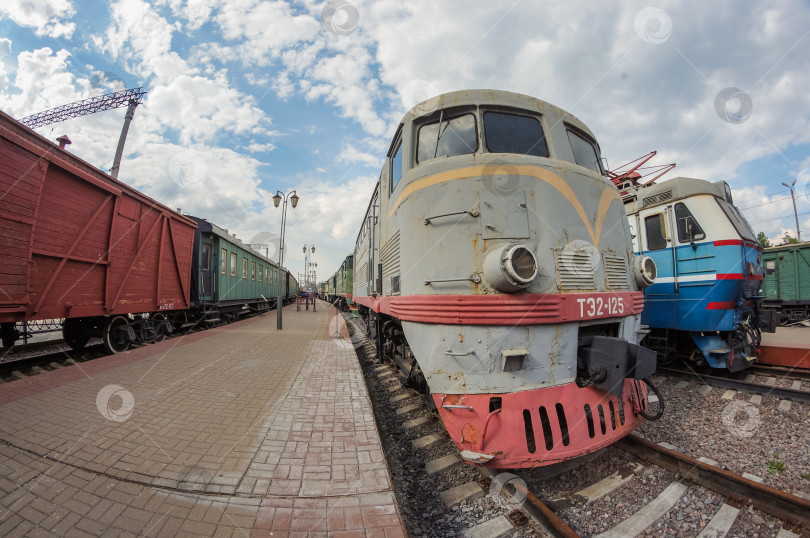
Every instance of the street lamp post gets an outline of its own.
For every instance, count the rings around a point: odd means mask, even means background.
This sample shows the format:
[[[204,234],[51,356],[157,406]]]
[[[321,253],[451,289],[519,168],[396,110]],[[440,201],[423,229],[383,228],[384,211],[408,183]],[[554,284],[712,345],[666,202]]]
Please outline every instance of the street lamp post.
[[[781,185],[788,187],[791,193],[792,200],[793,204],[794,214],[797,231],[797,239],[801,244],[801,235],[798,218],[796,206],[795,202],[794,187],[797,181],[796,179],[789,185],[783,181]]]
[[[293,209],[297,206],[299,198],[294,190],[284,195],[280,190],[273,197],[274,207],[278,208],[283,199],[280,240],[279,247],[279,272],[283,267],[284,244],[285,238],[286,212],[288,198],[290,201]],[[277,330],[282,330],[282,308],[283,306],[282,299],[281,282],[279,285],[277,295]]]

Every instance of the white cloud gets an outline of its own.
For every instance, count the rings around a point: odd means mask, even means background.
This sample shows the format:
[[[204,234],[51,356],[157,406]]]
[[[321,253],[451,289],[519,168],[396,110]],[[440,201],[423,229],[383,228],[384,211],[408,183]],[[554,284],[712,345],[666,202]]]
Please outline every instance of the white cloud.
[[[360,163],[366,166],[375,167],[380,167],[384,158],[382,155],[373,155],[369,153],[362,152],[349,143],[344,143],[343,147],[336,160],[339,163],[347,164]]]
[[[258,152],[268,152],[273,150],[277,147],[272,142],[263,143],[259,143],[255,141],[251,141],[253,142],[243,147],[248,151],[253,153]]]
[[[223,131],[239,134],[254,132],[269,122],[263,111],[254,104],[253,100],[230,86],[223,74],[213,79],[197,76],[182,75],[167,83],[153,87],[149,94],[147,104],[156,121],[166,128],[179,132],[180,141],[185,144],[197,141],[213,142]]]
[[[315,38],[322,27],[320,22],[308,14],[295,14],[288,3],[277,1],[266,1],[264,2],[243,2],[230,5],[219,13],[215,18],[225,38],[232,41],[244,41],[239,48],[243,59],[246,63],[258,65],[267,65],[285,49]]]
[[[77,86],[89,86],[89,80],[78,81],[68,69],[69,52],[63,49],[55,52],[47,47],[31,51],[23,51],[17,57],[17,66],[13,84],[21,92],[4,95],[0,104],[5,111],[14,117],[19,118],[79,99],[82,94]]]
[[[8,18],[20,26],[34,28],[36,35],[55,38],[64,37],[70,40],[75,30],[75,23],[63,21],[70,18],[76,13],[73,4],[68,0],[5,0],[0,6],[0,15]]]

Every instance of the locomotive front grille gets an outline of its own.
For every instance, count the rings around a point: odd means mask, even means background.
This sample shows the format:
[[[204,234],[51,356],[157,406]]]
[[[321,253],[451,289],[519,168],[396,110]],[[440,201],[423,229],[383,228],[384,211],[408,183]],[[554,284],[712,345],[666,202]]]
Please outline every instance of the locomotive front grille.
[[[595,289],[594,266],[594,259],[591,253],[587,251],[561,251],[556,253],[557,271],[558,271],[560,287],[564,289]]]
[[[608,288],[615,290],[625,290],[629,289],[629,283],[628,278],[627,265],[624,259],[616,257],[603,257],[604,266],[606,275]]]

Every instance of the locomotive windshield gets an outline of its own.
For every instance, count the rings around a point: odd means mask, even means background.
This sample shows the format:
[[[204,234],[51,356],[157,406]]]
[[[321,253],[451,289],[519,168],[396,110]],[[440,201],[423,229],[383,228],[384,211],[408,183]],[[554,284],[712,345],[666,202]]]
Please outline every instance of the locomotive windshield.
[[[576,164],[583,166],[599,174],[603,174],[601,164],[598,147],[595,142],[590,141],[579,134],[569,129],[568,136],[573,152]]]
[[[728,218],[732,223],[737,231],[743,239],[756,242],[756,238],[754,233],[750,226],[743,216],[741,215],[736,207],[719,198],[715,198],[717,202],[723,210]]]
[[[445,156],[453,156],[474,153],[478,148],[475,116],[469,113],[453,117],[449,117],[442,112],[438,121],[426,124],[420,127],[418,133],[418,145],[417,162]]]
[[[678,238],[681,243],[705,239],[705,234],[696,220],[685,204],[681,202],[674,205],[674,210],[677,223]]]
[[[541,124],[536,118],[497,112],[485,112],[483,118],[485,138],[488,151],[495,153],[508,153],[532,155],[542,157],[549,157],[548,149]]]

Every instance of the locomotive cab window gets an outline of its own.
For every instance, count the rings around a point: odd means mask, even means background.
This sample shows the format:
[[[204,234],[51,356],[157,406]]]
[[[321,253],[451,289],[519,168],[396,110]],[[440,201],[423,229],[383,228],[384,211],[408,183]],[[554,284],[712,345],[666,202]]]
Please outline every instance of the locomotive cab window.
[[[645,227],[648,250],[659,250],[667,247],[666,226],[664,217],[664,213],[658,213],[645,218]]]
[[[237,254],[235,253],[231,253],[231,276],[236,276],[237,274]]]
[[[423,125],[418,129],[417,156],[417,162],[428,160],[440,157],[447,157],[474,153],[478,147],[478,140],[475,116],[471,113],[467,113],[450,117],[443,110],[439,115],[438,120]]]
[[[391,167],[389,171],[390,184],[390,188],[389,192],[393,192],[402,176],[402,167],[403,163],[402,158],[403,147],[401,137],[401,126],[400,131],[395,138],[396,141],[394,147],[396,148],[391,156]],[[382,176],[379,180],[382,181]]]
[[[227,250],[225,249],[221,249],[220,268],[221,274],[226,274],[227,268]]]
[[[683,202],[676,203],[674,209],[677,224],[679,242],[684,243],[705,239],[705,234],[690,211]]]
[[[507,153],[531,155],[541,157],[549,157],[548,148],[541,124],[536,118],[500,112],[485,112],[483,116],[484,133],[487,150],[493,153]]]
[[[583,135],[568,128],[567,131],[574,157],[575,163],[591,170],[601,175],[603,174],[600,156],[600,152],[597,144]]]

